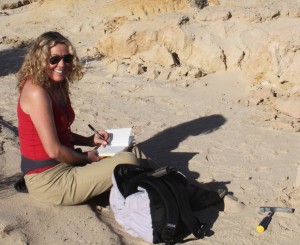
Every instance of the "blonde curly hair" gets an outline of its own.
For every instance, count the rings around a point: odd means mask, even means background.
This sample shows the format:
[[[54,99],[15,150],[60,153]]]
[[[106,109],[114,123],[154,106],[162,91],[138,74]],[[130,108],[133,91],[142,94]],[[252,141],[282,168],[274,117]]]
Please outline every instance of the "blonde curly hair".
[[[36,84],[46,88],[51,88],[51,81],[48,74],[48,66],[50,55],[50,49],[58,44],[65,44],[68,48],[69,53],[74,56],[73,60],[70,64],[68,68],[69,69],[66,75],[66,79],[64,83],[64,89],[69,93],[69,83],[75,80],[80,80],[83,75],[83,68],[79,61],[76,51],[74,47],[69,40],[58,32],[54,32],[50,31],[44,33],[35,40],[25,57],[24,61],[20,70],[18,74],[18,80],[17,87],[20,91],[27,80],[31,80],[33,84]]]

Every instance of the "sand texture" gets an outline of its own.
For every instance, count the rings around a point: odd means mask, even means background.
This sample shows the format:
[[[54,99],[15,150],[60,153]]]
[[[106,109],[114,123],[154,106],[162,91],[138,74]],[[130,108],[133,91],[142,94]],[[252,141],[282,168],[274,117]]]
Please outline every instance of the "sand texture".
[[[8,1],[0,1],[0,208],[0,244],[8,245],[13,244],[47,245],[54,244],[147,244],[139,239],[129,236],[115,221],[105,195],[85,204],[69,207],[60,207],[36,202],[27,194],[15,192],[13,185],[20,174],[20,158],[16,109],[18,97],[16,88],[17,74],[29,44],[44,31],[57,30],[72,40],[86,69],[84,79],[71,85],[71,97],[76,117],[71,129],[84,135],[90,135],[89,123],[100,129],[126,127],[132,127],[136,140],[145,146],[147,154],[160,165],[174,165],[188,177],[190,181],[200,183],[209,189],[226,188],[233,197],[226,196],[222,205],[205,209],[198,216],[211,227],[211,234],[201,240],[190,240],[185,244],[282,244],[297,245],[300,238],[300,141],[299,137],[300,125],[300,0],[212,0],[208,1],[160,0],[80,0]],[[294,213],[275,213],[267,230],[260,234],[255,229],[265,214],[258,213],[260,206],[289,207],[296,209]]]

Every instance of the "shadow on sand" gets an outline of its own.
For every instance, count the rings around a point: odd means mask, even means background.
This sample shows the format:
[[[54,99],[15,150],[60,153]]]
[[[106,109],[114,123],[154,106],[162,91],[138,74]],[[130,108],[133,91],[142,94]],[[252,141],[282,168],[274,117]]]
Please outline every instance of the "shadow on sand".
[[[14,184],[22,177],[22,173],[17,173],[11,176],[6,177],[6,175],[2,168],[0,168],[0,197],[2,197],[1,191],[2,192],[10,189],[13,190]],[[19,136],[18,135],[18,128],[14,126],[11,122],[4,120],[2,116],[0,114],[0,133],[3,134],[3,128],[6,128],[14,133],[15,137]],[[4,141],[0,142],[0,155],[4,154],[5,152],[5,150],[3,146]]]
[[[195,179],[199,177],[198,173],[191,174],[188,168],[188,162],[199,152],[171,152],[178,148],[179,144],[191,136],[198,136],[202,134],[208,134],[213,132],[217,130],[224,124],[225,124],[226,120],[222,115],[211,115],[204,117],[198,118],[191,121],[185,122],[176,126],[169,128],[138,144],[138,148],[147,156],[160,166],[165,166],[167,165],[176,166],[178,170],[186,174],[189,179],[191,178]]]
[[[0,114],[0,134],[2,131],[2,127],[5,127],[14,133],[17,138],[18,135],[18,128],[11,123],[11,122],[4,120],[2,116]]]
[[[21,67],[22,64],[25,56],[27,52],[27,48],[24,46],[20,46],[22,47],[19,47],[7,49],[0,51],[0,58],[1,62],[0,63],[0,76],[5,76],[11,74],[17,73]]]

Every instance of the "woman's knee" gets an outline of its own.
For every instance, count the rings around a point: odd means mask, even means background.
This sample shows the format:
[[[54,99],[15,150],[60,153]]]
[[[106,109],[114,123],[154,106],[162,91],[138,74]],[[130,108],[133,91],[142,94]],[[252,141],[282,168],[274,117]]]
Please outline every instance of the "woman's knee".
[[[116,159],[119,163],[120,164],[129,164],[140,165],[140,161],[139,160],[136,156],[136,155],[131,152],[122,152],[120,153],[116,155],[115,154],[115,158],[119,158],[117,159]]]

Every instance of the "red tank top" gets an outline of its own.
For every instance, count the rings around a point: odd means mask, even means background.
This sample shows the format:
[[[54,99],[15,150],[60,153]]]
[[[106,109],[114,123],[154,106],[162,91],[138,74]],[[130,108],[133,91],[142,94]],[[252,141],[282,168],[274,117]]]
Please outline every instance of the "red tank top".
[[[17,111],[19,123],[18,124],[19,135],[21,155],[27,159],[36,160],[46,160],[50,159],[43,146],[36,130],[30,116],[23,111],[20,105],[20,98],[19,98]],[[52,107],[55,124],[58,137],[61,143],[66,146],[74,149],[70,127],[73,122],[75,118],[75,114],[72,108],[71,103],[69,97],[66,107],[61,107],[50,95],[52,102]]]

